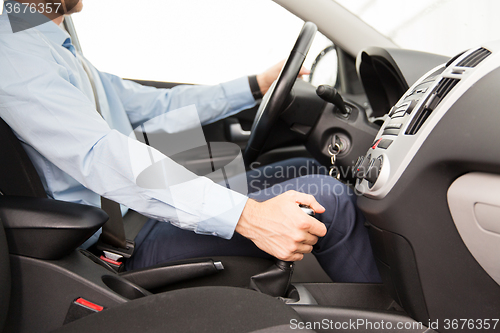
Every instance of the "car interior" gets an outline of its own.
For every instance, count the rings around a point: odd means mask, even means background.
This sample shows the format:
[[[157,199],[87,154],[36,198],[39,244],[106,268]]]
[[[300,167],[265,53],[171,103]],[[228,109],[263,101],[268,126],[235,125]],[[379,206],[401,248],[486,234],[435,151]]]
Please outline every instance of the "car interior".
[[[294,157],[313,157],[356,192],[358,206],[366,217],[372,247],[383,284],[333,283],[310,255],[295,264],[253,257],[211,257],[171,262],[138,270],[122,271],[95,249],[85,250],[79,246],[107,222],[109,216],[99,208],[48,199],[38,174],[10,127],[0,118],[0,264],[0,332],[285,332],[298,330],[308,332],[441,332],[500,331],[499,319],[500,309],[500,156],[498,151],[500,115],[496,110],[500,98],[496,88],[500,79],[500,42],[490,42],[466,50],[452,57],[399,48],[333,1],[275,1],[306,21],[276,82],[256,107],[202,128],[207,142],[230,142],[240,147],[246,167],[257,161],[261,166]],[[316,57],[309,80],[296,79],[318,29],[335,43]],[[327,54],[336,56],[338,76],[335,85],[313,84],[331,59]],[[234,158],[234,145],[217,145],[211,157],[223,166]],[[194,151],[176,156],[176,160],[197,173],[203,157]],[[348,45],[349,33],[334,38],[327,33],[349,22],[350,33],[361,37]],[[176,83],[136,80],[140,83],[167,89]],[[74,39],[78,38],[70,17],[63,24]],[[318,13],[317,6],[324,8],[324,13]]]

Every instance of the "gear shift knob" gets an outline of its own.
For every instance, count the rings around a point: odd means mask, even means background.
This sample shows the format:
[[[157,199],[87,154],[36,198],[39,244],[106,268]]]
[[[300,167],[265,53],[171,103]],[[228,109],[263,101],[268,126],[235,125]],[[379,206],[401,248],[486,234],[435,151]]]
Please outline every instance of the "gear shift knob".
[[[300,208],[307,214],[311,216],[314,216],[315,214],[314,210],[311,208],[309,206],[300,204],[299,207]]]

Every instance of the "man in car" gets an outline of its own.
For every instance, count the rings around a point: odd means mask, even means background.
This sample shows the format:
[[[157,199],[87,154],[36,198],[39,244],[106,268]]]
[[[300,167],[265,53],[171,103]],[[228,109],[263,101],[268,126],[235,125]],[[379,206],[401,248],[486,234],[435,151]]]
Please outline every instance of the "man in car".
[[[173,186],[169,190],[145,188],[137,185],[131,161],[138,160],[143,144],[129,138],[134,128],[160,115],[166,115],[162,124],[170,133],[190,126],[175,110],[194,104],[202,125],[213,122],[255,105],[255,98],[266,92],[279,73],[278,66],[256,77],[242,78],[215,86],[179,86],[168,90],[146,87],[97,70],[75,50],[69,35],[59,27],[66,16],[82,10],[83,4],[78,0],[63,0],[59,7],[55,2],[27,1],[22,5],[35,6],[37,12],[50,18],[49,22],[12,34],[11,26],[22,23],[13,15],[7,15],[12,1],[7,1],[0,22],[0,117],[9,124],[22,143],[40,176],[48,197],[100,207],[100,195],[122,204],[123,214],[130,208],[150,218],[136,237],[136,251],[127,264],[128,269],[144,267],[162,262],[199,256],[234,255],[273,256],[286,261],[302,260],[304,253],[313,252],[324,269],[335,282],[378,282],[380,278],[376,269],[363,217],[355,205],[355,196],[347,194],[350,189],[328,176],[312,175],[284,180],[269,188],[244,196],[202,177]],[[154,150],[155,157],[164,160],[166,168],[184,173],[181,166]],[[298,204],[310,206],[317,214],[315,219],[302,212]],[[312,195],[304,193],[311,190],[311,185],[320,190]]]

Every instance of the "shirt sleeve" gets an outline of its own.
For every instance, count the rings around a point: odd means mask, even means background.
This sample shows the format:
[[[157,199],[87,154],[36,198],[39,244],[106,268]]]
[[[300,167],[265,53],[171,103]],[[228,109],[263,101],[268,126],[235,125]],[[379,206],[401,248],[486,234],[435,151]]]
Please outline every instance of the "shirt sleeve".
[[[181,85],[168,89],[160,89],[141,85],[133,81],[121,79],[120,77],[106,73],[102,73],[102,78],[109,81],[122,102],[133,127],[137,126],[146,121],[167,112],[195,104],[202,126],[232,115],[249,108],[255,106],[256,102],[251,92],[247,76],[238,79],[217,85],[210,86],[200,85]],[[174,121],[165,124],[165,130],[170,133],[175,133],[179,127]]]
[[[159,152],[109,127],[96,110],[94,102],[70,82],[71,72],[55,60],[53,52],[43,43],[35,39],[22,41],[22,35],[16,35],[17,41],[7,45],[0,45],[0,115],[12,128],[21,141],[32,147],[45,158],[91,191],[125,205],[149,217],[168,222],[202,234],[210,234],[226,238],[231,238],[240,215],[246,203],[247,197],[216,184],[206,177],[198,177]],[[147,188],[137,185],[137,175],[134,170],[141,161],[141,152],[153,153],[156,161],[166,169],[174,170],[176,176],[188,180],[180,183],[176,180],[168,179],[170,173],[166,174],[166,183],[176,184],[166,188]],[[134,110],[141,98],[131,98],[127,103],[132,118],[139,122],[145,117]],[[236,103],[238,93],[222,102],[228,109],[216,115],[205,116],[205,121],[211,121],[228,113],[230,103]],[[166,99],[158,97],[149,99],[151,107],[157,112]],[[132,83],[124,82],[123,87],[140,90],[144,89]],[[145,94],[161,94],[145,88]],[[169,94],[169,100],[182,100]],[[223,84],[214,90],[224,91]]]

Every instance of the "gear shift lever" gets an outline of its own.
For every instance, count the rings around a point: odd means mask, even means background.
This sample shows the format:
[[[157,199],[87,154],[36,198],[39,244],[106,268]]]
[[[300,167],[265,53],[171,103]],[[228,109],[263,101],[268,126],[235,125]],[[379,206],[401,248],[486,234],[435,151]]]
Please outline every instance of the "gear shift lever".
[[[294,266],[294,262],[289,262],[281,260],[276,260],[275,264],[265,271],[265,272],[252,276],[250,280],[250,288],[265,294],[275,297],[286,297],[286,294],[290,286]],[[315,212],[310,207],[303,205],[298,206],[306,213],[311,216],[314,216]]]

